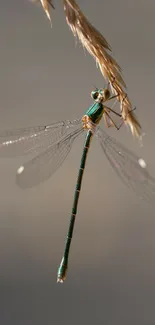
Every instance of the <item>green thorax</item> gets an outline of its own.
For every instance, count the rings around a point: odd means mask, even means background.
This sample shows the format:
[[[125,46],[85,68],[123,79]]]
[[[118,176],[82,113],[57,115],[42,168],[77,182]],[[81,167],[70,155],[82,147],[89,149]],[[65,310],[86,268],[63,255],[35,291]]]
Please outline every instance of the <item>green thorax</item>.
[[[93,123],[98,124],[101,119],[103,115],[104,111],[104,107],[101,102],[96,102],[91,106],[89,107],[85,114],[91,119]]]

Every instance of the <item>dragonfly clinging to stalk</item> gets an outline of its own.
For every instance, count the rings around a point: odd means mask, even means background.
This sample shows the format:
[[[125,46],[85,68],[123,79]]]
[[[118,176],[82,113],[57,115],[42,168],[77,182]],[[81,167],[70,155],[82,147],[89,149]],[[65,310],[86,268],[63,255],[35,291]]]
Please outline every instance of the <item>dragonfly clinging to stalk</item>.
[[[113,169],[127,186],[137,193],[141,198],[148,200],[154,199],[155,191],[155,179],[151,177],[147,170],[145,161],[137,156],[126,148],[100,128],[99,124],[103,116],[107,126],[113,126],[119,129],[122,125],[122,119],[118,127],[110,115],[118,115],[121,119],[121,115],[116,112],[108,106],[104,104],[113,97],[108,89],[94,89],[91,94],[94,101],[82,118],[71,121],[63,121],[47,125],[20,129],[10,131],[0,132],[0,157],[10,157],[33,153],[38,154],[22,166],[17,171],[16,182],[20,188],[29,188],[38,184],[48,179],[61,165],[69,153],[75,139],[82,133],[86,133],[79,171],[75,190],[70,222],[66,242],[64,253],[58,272],[57,281],[62,283],[65,279],[68,266],[68,261],[70,248],[77,211],[78,203],[86,160],[91,141],[94,135],[98,139],[105,155]]]
[[[71,29],[75,37],[77,37],[82,44],[87,50],[95,59],[100,68],[101,72],[105,79],[109,81],[111,88],[114,93],[118,95],[117,97],[120,103],[120,107],[121,113],[125,123],[130,127],[132,134],[138,137],[141,135],[141,126],[134,113],[132,107],[131,103],[126,92],[126,85],[122,77],[121,73],[121,69],[119,65],[114,58],[110,55],[111,47],[103,36],[87,19],[78,5],[75,0],[63,0],[64,9],[67,23]],[[41,3],[44,10],[51,23],[50,6],[53,7],[53,0],[34,0]],[[127,113],[130,112],[130,114]]]

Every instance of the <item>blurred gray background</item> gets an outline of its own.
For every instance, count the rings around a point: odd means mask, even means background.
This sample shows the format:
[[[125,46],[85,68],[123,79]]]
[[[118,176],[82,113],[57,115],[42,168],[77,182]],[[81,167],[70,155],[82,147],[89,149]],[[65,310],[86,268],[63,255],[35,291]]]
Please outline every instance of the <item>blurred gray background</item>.
[[[22,191],[15,184],[16,169],[28,158],[0,159],[0,323],[4,325],[87,324],[124,325],[155,325],[155,224],[154,207],[139,200],[130,190],[126,189],[108,164],[97,141],[93,141],[89,155],[80,198],[75,230],[71,251],[67,281],[62,286],[56,283],[57,268],[61,259],[71,210],[74,188],[84,139],[78,138],[70,154],[63,165],[50,180],[33,189]],[[27,0],[15,0],[0,2],[0,128],[5,130],[24,126],[37,125],[65,119],[80,117],[91,103],[90,93],[94,84],[99,87],[104,87],[103,78],[93,59],[84,51],[81,45],[77,45],[66,23],[62,2],[55,0],[56,11],[52,11],[53,28],[52,29],[42,9]],[[119,133],[114,130],[106,131],[146,159],[153,174],[155,159],[154,149],[155,123],[155,82],[155,40],[154,36],[155,24],[155,2],[140,0],[95,1],[77,0],[79,4],[90,21],[101,31],[112,47],[114,56],[123,69],[124,78],[128,86],[128,93],[133,105],[137,106],[137,114],[145,132],[144,147],[140,148],[138,141],[132,138],[131,134],[124,126]]]

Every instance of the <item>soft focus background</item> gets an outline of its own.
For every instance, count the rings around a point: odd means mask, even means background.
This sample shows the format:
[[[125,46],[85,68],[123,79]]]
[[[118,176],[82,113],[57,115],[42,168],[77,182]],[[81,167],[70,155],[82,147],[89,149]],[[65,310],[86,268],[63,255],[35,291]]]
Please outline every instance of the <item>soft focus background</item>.
[[[154,204],[150,205],[140,201],[130,190],[126,189],[108,164],[95,138],[88,159],[79,205],[73,242],[71,250],[68,277],[63,285],[56,284],[57,268],[61,259],[71,210],[74,188],[84,139],[80,138],[75,143],[73,149],[64,164],[49,181],[33,189],[22,191],[15,184],[16,169],[29,158],[4,159],[0,161],[0,325],[15,325],[86,324],[125,325],[155,325],[155,221]],[[104,86],[103,78],[93,59],[76,43],[66,23],[61,1],[55,0],[56,11],[52,11],[53,28],[52,29],[42,9],[27,0],[0,1],[0,129],[11,129],[23,126],[37,125],[65,119],[80,117],[91,103],[90,93],[94,84],[99,87]],[[79,4],[89,19],[103,34],[113,48],[113,55],[122,67],[130,98],[137,107],[137,114],[145,132],[144,147],[140,148],[138,141],[133,139],[130,132],[124,127],[119,133],[114,130],[106,131],[146,159],[151,171],[155,175],[154,167],[155,163],[154,143],[155,129],[155,81],[155,40],[154,36],[155,24],[155,2],[140,0],[95,1],[77,0]]]

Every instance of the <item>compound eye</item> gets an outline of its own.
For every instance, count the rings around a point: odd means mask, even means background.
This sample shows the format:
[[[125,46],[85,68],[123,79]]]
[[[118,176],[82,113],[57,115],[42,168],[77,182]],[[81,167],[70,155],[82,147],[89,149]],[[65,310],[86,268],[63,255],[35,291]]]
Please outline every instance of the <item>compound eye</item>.
[[[92,91],[91,93],[91,97],[95,100],[98,98],[99,92],[97,91]]]
[[[106,100],[110,98],[110,91],[108,89],[104,89],[103,94],[104,99]]]

